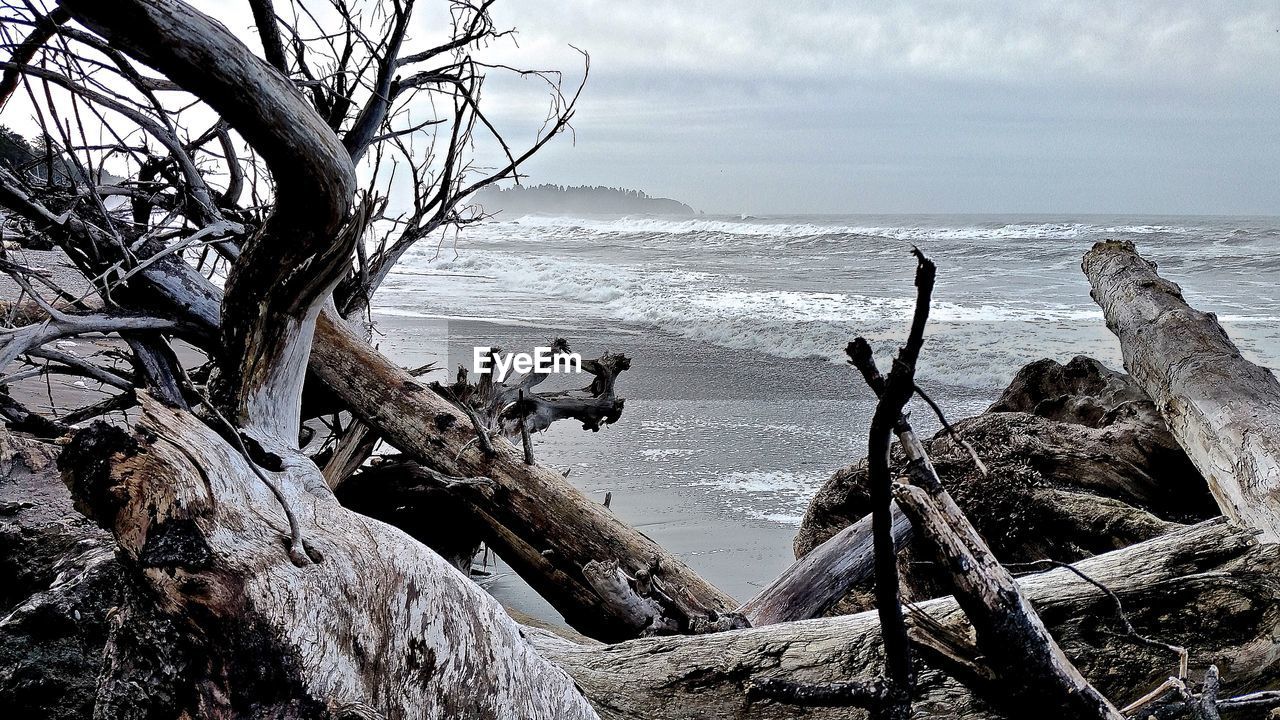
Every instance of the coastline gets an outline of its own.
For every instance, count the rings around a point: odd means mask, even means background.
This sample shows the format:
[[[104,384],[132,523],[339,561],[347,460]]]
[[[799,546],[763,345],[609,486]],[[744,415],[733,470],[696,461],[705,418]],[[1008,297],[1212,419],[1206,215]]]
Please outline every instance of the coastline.
[[[489,321],[415,317],[374,312],[381,350],[398,363],[411,367],[441,361],[451,377],[459,363],[469,365],[476,344],[523,351],[562,336],[586,359],[606,351],[626,353],[634,362],[617,383],[627,405],[619,422],[593,434],[567,420],[534,437],[534,453],[540,463],[569,472],[569,481],[599,503],[611,492],[611,510],[689,564],[695,571],[740,601],[748,599],[794,561],[792,546],[805,505],[831,473],[862,458],[872,400],[851,369],[818,359],[780,359],[755,352],[723,350],[660,331],[599,322],[561,329],[517,320]],[[499,560],[490,567],[493,576],[480,581],[505,605],[546,622],[561,624],[560,616]],[[934,392],[953,420],[984,410],[1003,388],[984,391],[943,386]],[[922,413],[915,424],[926,437],[938,428],[935,419]],[[585,386],[583,378],[549,378],[547,386]],[[444,372],[433,372],[423,379],[440,380]]]

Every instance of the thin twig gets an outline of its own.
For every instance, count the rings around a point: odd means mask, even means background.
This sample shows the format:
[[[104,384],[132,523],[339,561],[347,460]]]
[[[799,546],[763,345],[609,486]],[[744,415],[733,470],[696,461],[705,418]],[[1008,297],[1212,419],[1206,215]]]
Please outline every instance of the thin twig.
[[[522,389],[518,391],[518,419],[524,454],[524,461],[526,465],[534,465],[535,463],[531,438],[525,419],[524,400],[524,391]]]
[[[946,419],[940,406],[917,384],[913,383],[915,394],[925,401],[934,412],[946,432],[950,435],[966,449],[980,472],[984,477],[989,475],[989,470],[970,443],[962,437]]]

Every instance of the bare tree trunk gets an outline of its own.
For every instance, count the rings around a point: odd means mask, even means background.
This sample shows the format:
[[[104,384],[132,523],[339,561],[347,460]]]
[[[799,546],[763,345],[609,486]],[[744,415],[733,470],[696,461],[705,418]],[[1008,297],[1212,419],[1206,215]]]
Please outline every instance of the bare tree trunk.
[[[1266,541],[1280,541],[1280,382],[1271,371],[1245,360],[1212,313],[1199,312],[1187,305],[1177,284],[1157,276],[1155,264],[1142,258],[1131,243],[1110,241],[1095,245],[1084,257],[1083,269],[1093,287],[1092,296],[1102,308],[1108,325],[1120,340],[1126,369],[1154,400],[1170,430],[1206,479],[1222,512],[1245,525],[1261,530]]]
[[[222,312],[223,349],[216,405],[206,403],[211,425],[225,429],[225,439],[191,414],[138,394],[143,413],[135,435],[99,423],[77,434],[59,459],[77,508],[115,535],[127,569],[145,581],[162,612],[182,618],[207,660],[191,672],[190,715],[236,718],[247,713],[303,718],[326,716],[332,708],[358,704],[389,718],[462,716],[595,718],[595,713],[569,677],[538,654],[496,602],[444,560],[402,532],[339,506],[318,468],[298,450],[301,395],[317,317],[348,266],[369,205],[353,213],[354,171],[343,144],[283,76],[254,56],[228,30],[178,0],[63,0],[72,17],[205,100],[262,154],[276,179],[276,205],[261,230],[248,241],[229,274]]]
[[[279,501],[244,457],[191,415],[167,408],[143,396],[144,417],[135,436],[103,426],[82,432],[64,453],[63,463],[77,506],[114,533],[128,567],[143,575],[165,612],[187,619],[203,640],[210,666],[193,670],[197,710],[207,718],[239,713],[277,698],[282,706],[368,705],[388,718],[447,717],[594,717],[595,713],[567,675],[541,657],[522,636],[522,631],[490,596],[437,555],[401,531],[343,508],[328,491],[317,468],[299,456],[283,456],[280,469],[266,472],[304,523],[305,544],[314,564],[297,568],[286,552],[290,532]],[[260,683],[237,684],[251,668],[262,673]],[[93,461],[104,456],[116,458],[108,469]]]

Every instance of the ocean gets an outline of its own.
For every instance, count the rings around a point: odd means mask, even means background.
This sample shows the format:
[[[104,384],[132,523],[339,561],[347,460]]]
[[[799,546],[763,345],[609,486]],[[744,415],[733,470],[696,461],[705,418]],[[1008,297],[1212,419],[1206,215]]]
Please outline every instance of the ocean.
[[[1280,367],[1280,218],[1223,217],[825,216],[699,216],[691,218],[533,216],[500,218],[412,250],[378,294],[374,317],[384,325],[383,348],[407,364],[434,359],[447,367],[470,363],[475,344],[521,351],[563,335],[583,357],[606,350],[629,353],[635,362],[617,385],[628,404],[619,423],[593,435],[563,422],[537,439],[539,461],[570,470],[570,479],[598,499],[611,491],[614,511],[675,551],[728,591],[745,599],[791,560],[790,542],[809,498],[831,472],[864,456],[871,397],[843,356],[844,346],[858,334],[870,339],[884,368],[905,334],[914,302],[912,245],[920,247],[940,269],[918,380],[956,419],[983,411],[1024,364],[1046,356],[1063,362],[1084,353],[1120,369],[1119,346],[1106,327],[1078,265],[1094,241],[1128,238],[1200,309],[1215,312],[1248,359],[1272,368]],[[928,433],[937,423],[917,408],[916,426]],[[557,378],[562,385],[587,384],[580,378]]]

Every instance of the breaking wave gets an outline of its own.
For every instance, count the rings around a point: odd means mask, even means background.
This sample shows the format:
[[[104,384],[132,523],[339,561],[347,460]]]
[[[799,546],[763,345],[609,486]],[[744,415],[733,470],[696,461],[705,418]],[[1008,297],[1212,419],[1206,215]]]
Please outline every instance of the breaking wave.
[[[509,227],[533,230],[578,232],[600,235],[674,235],[719,234],[755,237],[790,238],[834,235],[876,237],[909,241],[938,240],[1015,239],[1071,239],[1097,234],[1124,234],[1147,235],[1163,233],[1186,233],[1187,229],[1183,227],[1146,224],[1128,225],[1096,225],[1084,223],[992,223],[976,227],[952,227],[855,225],[784,221],[762,222],[757,218],[742,221],[721,219],[677,219],[630,216],[618,218],[592,218],[532,215],[500,223]]]
[[[1001,387],[1029,359],[1089,353],[1116,364],[1120,356],[1078,269],[1080,256],[1095,239],[1124,234],[1156,248],[1164,269],[1179,280],[1191,301],[1217,310],[1241,343],[1265,362],[1278,356],[1275,326],[1280,288],[1258,275],[1260,268],[1280,265],[1271,226],[1246,233],[1254,242],[1242,242],[1240,229],[1229,226],[1195,227],[1160,223],[994,222],[931,227],[923,223],[866,226],[815,219],[811,222],[711,219],[525,217],[483,227],[458,254],[439,258],[434,249],[409,254],[381,291],[379,301],[385,313],[417,314],[428,306],[434,316],[485,318],[492,314],[555,326],[652,328],[698,342],[789,359],[819,359],[842,364],[845,343],[861,334],[886,355],[892,352],[907,326],[913,306],[910,258],[903,253],[906,243],[927,240],[941,268],[921,375],[939,382],[973,388]],[[850,250],[795,245],[797,239],[855,233],[894,240]],[[717,244],[693,240],[697,233],[728,241]]]

